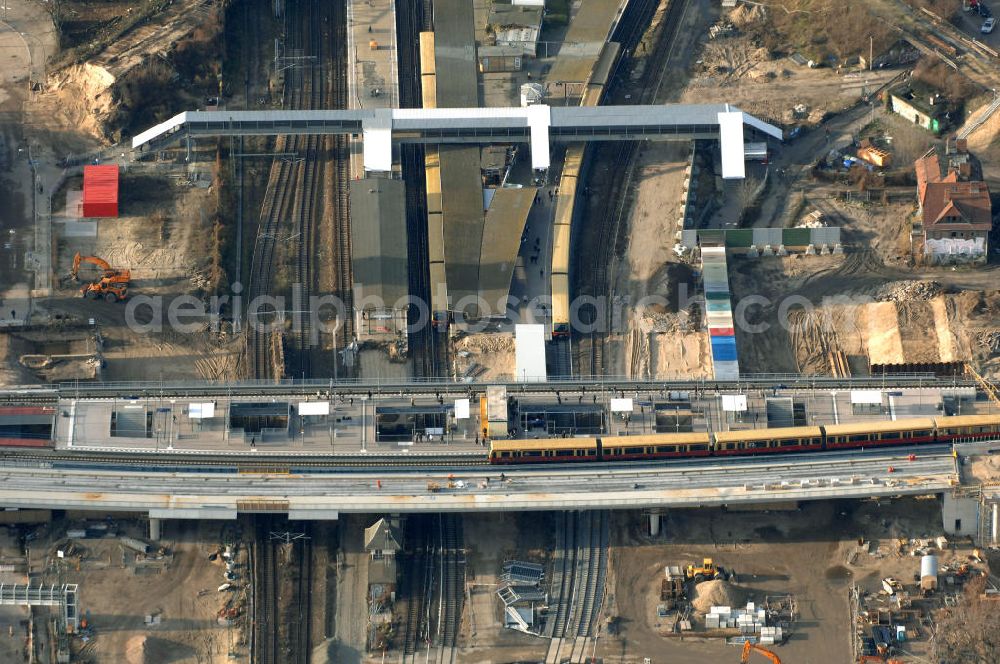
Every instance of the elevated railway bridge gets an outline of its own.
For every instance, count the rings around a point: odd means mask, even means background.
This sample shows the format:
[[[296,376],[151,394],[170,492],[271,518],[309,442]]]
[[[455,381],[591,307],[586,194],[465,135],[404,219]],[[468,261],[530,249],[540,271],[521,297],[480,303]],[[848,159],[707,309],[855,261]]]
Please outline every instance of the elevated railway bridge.
[[[878,433],[909,422],[933,432],[936,422],[967,422],[962,417],[996,418],[995,407],[972,382],[915,374],[888,378],[847,379],[764,376],[738,382],[594,380],[486,385],[448,382],[388,383],[345,382],[80,384],[15,388],[0,391],[0,403],[19,403],[17,421],[0,407],[0,433],[25,421],[27,408],[51,414],[49,439],[25,448],[23,438],[0,438],[0,505],[13,508],[85,509],[145,512],[152,518],[232,519],[244,513],[276,513],[292,519],[332,519],[349,512],[433,512],[610,508],[660,510],[679,507],[944,493],[947,499],[962,482],[958,454],[969,439],[961,438],[861,449],[816,449],[811,452],[623,461],[611,459],[498,466],[486,437],[522,440],[529,446],[585,447],[602,438],[609,456],[612,441],[646,446],[672,434],[715,441],[754,440],[788,431],[818,432],[841,425]],[[994,445],[994,434],[981,434],[974,445]]]

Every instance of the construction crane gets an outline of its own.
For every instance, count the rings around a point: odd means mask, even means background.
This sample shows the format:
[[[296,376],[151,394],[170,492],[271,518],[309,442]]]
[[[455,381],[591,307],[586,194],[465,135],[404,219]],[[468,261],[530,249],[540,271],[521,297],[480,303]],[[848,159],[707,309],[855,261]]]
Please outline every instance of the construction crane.
[[[751,653],[756,652],[767,658],[773,664],[781,664],[780,658],[774,653],[758,645],[745,641],[741,655],[741,664],[748,664]]]
[[[94,264],[101,271],[101,277],[97,281],[87,284],[81,288],[81,296],[91,299],[97,299],[102,298],[109,302],[116,302],[126,299],[131,276],[129,270],[114,270],[107,261],[95,256],[82,256],[78,251],[74,257],[73,265],[70,275],[74,281],[79,282],[79,270],[82,263]]]

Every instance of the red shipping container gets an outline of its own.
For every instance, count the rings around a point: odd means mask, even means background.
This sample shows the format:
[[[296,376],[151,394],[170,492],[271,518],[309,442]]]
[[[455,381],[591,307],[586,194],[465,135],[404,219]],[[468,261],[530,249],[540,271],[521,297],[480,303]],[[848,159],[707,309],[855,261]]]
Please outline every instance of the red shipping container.
[[[118,217],[119,173],[117,165],[89,165],[84,167],[83,198],[83,217],[87,218],[100,217]]]
[[[720,328],[714,327],[710,327],[710,336],[714,337],[719,336],[734,336],[734,329],[730,327],[724,327]]]

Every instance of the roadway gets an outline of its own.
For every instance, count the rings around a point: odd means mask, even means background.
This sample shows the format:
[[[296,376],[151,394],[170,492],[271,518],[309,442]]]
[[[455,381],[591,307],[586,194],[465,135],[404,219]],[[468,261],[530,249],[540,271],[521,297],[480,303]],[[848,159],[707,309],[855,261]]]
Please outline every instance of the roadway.
[[[255,474],[55,469],[49,464],[23,465],[6,459],[0,467],[0,505],[25,508],[117,510],[147,512],[154,518],[236,518],[238,513],[264,511],[287,513],[292,519],[336,519],[339,513],[375,513],[689,507],[703,505],[926,494],[943,491],[959,482],[955,461],[947,445],[915,449],[916,459],[908,460],[910,450],[822,453],[770,459],[763,458],[552,467],[491,467],[373,472],[369,470],[292,474]]]

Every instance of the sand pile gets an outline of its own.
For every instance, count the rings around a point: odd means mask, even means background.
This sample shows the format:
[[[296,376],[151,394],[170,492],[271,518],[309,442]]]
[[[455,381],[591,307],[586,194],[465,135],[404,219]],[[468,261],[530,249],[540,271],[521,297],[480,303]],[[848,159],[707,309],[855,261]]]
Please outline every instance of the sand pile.
[[[722,579],[706,581],[696,585],[694,591],[691,603],[695,610],[700,613],[708,613],[712,606],[722,606],[737,607],[745,605],[748,592]]]

